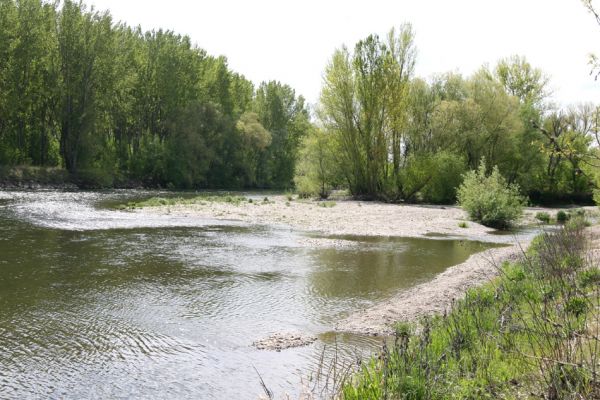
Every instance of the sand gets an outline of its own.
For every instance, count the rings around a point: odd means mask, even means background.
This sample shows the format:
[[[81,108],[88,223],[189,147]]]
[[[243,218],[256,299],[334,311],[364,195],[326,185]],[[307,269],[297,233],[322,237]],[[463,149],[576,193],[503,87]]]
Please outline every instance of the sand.
[[[254,199],[252,203],[242,202],[238,204],[222,202],[208,201],[201,204],[180,205],[146,208],[144,212],[168,213],[200,218],[241,221],[254,224],[277,225],[284,225],[303,230],[335,235],[346,235],[419,237],[428,233],[457,234],[468,236],[485,236],[491,229],[468,221],[468,228],[459,228],[458,223],[468,220],[463,210],[457,207],[397,205],[373,202],[348,201],[326,202],[295,200],[289,201],[283,196],[270,196],[267,204],[262,198]]]

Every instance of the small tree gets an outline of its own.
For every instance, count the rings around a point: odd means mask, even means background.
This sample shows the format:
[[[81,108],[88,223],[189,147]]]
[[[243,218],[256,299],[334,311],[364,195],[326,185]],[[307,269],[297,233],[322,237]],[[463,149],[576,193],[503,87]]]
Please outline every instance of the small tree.
[[[323,199],[327,198],[338,180],[338,175],[337,165],[334,154],[333,143],[331,135],[324,132],[317,128],[313,128],[303,140],[301,146],[294,180],[298,194],[302,197],[318,196]]]
[[[511,226],[521,216],[525,200],[519,193],[519,187],[516,185],[509,185],[499,171],[497,165],[493,168],[492,173],[488,176],[486,172],[485,160],[483,158],[477,170],[471,171],[464,175],[464,180],[458,191],[457,195],[459,204],[466,210],[471,219],[484,225],[500,229],[505,229]]]

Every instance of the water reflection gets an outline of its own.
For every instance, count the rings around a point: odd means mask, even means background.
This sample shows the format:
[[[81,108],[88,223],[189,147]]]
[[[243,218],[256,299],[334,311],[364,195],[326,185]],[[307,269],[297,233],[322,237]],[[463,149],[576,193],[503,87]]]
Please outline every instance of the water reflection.
[[[94,397],[255,398],[262,392],[254,367],[277,393],[296,393],[301,376],[318,364],[324,348],[338,348],[340,356],[352,361],[360,354],[369,353],[381,343],[374,339],[350,335],[326,334],[338,317],[423,281],[487,246],[474,242],[415,239],[375,239],[355,237],[332,238],[353,242],[353,246],[311,248],[303,245],[303,233],[280,229],[185,217],[174,218],[97,209],[96,204],[142,195],[134,192],[84,193],[47,193],[0,192],[0,383],[0,398],[87,398]],[[250,343],[279,331],[298,331],[321,335],[317,345],[275,353],[255,350]]]
[[[388,297],[401,289],[411,287],[430,279],[450,266],[464,262],[473,254],[498,245],[486,243],[462,240],[433,240],[417,238],[399,238],[347,236],[335,236],[336,239],[351,240],[361,244],[360,246],[340,249],[332,248],[317,250],[314,254],[316,261],[320,268],[315,268],[309,275],[317,294],[324,297],[354,298],[361,297],[377,300]]]

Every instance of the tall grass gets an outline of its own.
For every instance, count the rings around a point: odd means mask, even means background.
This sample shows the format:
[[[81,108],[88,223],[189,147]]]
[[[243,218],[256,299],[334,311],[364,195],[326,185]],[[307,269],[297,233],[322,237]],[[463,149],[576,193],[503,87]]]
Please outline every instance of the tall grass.
[[[600,321],[598,310],[600,303],[600,271],[586,255],[586,237],[583,220],[575,218],[558,231],[539,235],[520,261],[497,266],[501,275],[494,281],[482,287],[468,291],[464,299],[455,302],[450,312],[445,315],[422,320],[419,324],[398,324],[393,346],[385,347],[379,357],[372,360],[343,385],[340,396],[347,399],[447,399],[526,398],[542,398],[550,400],[600,398],[600,381],[598,376]]]

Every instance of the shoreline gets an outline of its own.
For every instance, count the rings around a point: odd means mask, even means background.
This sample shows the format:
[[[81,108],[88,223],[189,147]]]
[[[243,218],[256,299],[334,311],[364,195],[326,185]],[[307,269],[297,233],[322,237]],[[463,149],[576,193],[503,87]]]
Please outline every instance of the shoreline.
[[[483,285],[497,276],[499,272],[498,268],[506,261],[516,261],[528,247],[530,241],[506,247],[491,249],[472,255],[467,261],[449,268],[435,277],[430,281],[423,283],[397,294],[391,298],[383,301],[363,310],[351,314],[337,323],[334,331],[341,332],[347,332],[372,336],[391,335],[395,333],[394,325],[399,322],[416,322],[421,318],[428,316],[440,315],[451,310],[454,301],[463,298],[469,289]]]
[[[402,321],[415,321],[426,315],[440,314],[448,310],[455,299],[462,298],[468,289],[484,284],[497,275],[497,268],[503,261],[516,259],[528,246],[531,238],[520,238],[520,242],[516,244],[516,236],[494,236],[495,230],[468,220],[465,212],[457,206],[402,205],[346,200],[336,202],[290,201],[284,196],[270,196],[268,202],[253,201],[234,204],[223,202],[210,202],[142,208],[141,212],[146,212],[222,220],[233,220],[247,223],[287,227],[329,235],[388,236],[402,237],[457,238],[507,244],[506,247],[489,249],[471,256],[467,261],[449,268],[429,281],[399,293],[366,309],[354,312],[338,322],[333,328],[336,332],[344,332],[374,336],[394,334],[394,323]],[[533,223],[535,212],[550,209],[528,208],[523,219],[526,223]],[[331,245],[331,239],[311,239],[313,245]],[[466,220],[468,226],[464,228],[458,225]]]
[[[460,237],[464,239],[503,243],[502,237],[493,234],[493,229],[468,220],[466,213],[461,208],[454,206],[393,204],[353,200],[327,201],[295,200],[289,202],[283,194],[265,197],[266,203],[261,196],[249,197],[254,201],[248,202],[231,203],[216,201],[201,201],[197,203],[142,207],[133,212],[139,212],[176,215],[185,217],[235,221],[260,225],[281,226],[333,236],[353,235],[352,236],[422,237],[439,238],[447,236]],[[458,226],[464,222],[468,224],[466,228]]]

